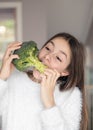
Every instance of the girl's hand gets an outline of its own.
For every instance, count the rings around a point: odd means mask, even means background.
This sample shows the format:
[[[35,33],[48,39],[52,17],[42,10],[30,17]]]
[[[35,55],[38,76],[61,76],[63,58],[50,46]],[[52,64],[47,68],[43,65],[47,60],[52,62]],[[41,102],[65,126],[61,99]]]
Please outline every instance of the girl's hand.
[[[22,43],[18,42],[13,43],[9,44],[5,52],[2,62],[2,64],[0,72],[0,78],[4,80],[8,78],[13,70],[14,70],[14,65],[11,63],[13,59],[19,58],[18,55],[14,55],[10,53],[15,50],[20,48]]]
[[[41,84],[41,97],[45,107],[48,108],[53,107],[55,105],[54,96],[54,91],[56,82],[58,78],[59,76],[60,78],[60,74],[55,70],[47,69],[46,70],[43,75],[42,73],[41,76],[42,79]]]

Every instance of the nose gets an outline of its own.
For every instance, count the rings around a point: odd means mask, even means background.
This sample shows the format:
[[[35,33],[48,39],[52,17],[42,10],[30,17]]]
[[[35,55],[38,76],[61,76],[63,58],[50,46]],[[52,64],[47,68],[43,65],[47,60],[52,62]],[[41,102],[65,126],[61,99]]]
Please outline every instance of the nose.
[[[45,59],[46,59],[50,60],[52,56],[52,53],[47,54],[45,55]]]
[[[50,54],[46,54],[45,57],[45,59],[49,59],[50,58]]]
[[[51,56],[53,55],[49,54],[46,54],[43,58],[43,62],[48,63],[48,65],[51,61]]]

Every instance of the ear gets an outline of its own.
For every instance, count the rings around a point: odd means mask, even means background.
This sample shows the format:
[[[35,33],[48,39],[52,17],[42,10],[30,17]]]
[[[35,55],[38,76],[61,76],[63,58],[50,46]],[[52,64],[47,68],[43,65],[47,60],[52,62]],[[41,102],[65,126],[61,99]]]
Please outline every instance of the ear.
[[[69,74],[70,73],[66,70],[62,72],[61,75],[62,76],[68,76]]]

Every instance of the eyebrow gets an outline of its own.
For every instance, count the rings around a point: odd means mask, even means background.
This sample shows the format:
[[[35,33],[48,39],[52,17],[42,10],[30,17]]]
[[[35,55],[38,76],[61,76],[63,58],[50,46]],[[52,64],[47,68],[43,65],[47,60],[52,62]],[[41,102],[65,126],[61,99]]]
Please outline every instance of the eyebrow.
[[[52,41],[49,42],[54,46],[55,46],[54,42]]]
[[[67,59],[67,54],[61,50],[60,51]],[[54,42],[52,41],[49,42],[54,46],[55,46]]]
[[[67,59],[67,54],[61,50],[60,51]]]

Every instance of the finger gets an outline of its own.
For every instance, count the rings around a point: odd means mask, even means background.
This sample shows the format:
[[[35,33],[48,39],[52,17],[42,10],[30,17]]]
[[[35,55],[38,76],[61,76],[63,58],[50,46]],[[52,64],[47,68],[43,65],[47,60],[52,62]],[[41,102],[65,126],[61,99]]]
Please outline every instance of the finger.
[[[41,75],[42,80],[41,81],[41,86],[45,86],[46,80],[46,76],[45,75]]]
[[[8,44],[7,48],[8,47],[15,46],[22,45],[22,42],[15,42]]]
[[[10,53],[14,51],[15,49],[19,49],[21,47],[22,43],[23,42],[16,42],[8,44],[8,46],[6,50],[6,51],[5,55],[8,51]]]
[[[21,48],[21,46],[16,46],[18,47],[12,47],[7,49],[5,53],[4,58],[5,59],[9,58],[9,57],[13,51]]]
[[[57,77],[56,79],[56,74],[53,70],[52,72],[50,71],[45,71],[45,73],[44,73],[46,76],[46,83],[50,85],[49,86],[53,87],[54,88],[56,81]]]
[[[50,69],[46,69],[44,73],[48,73],[54,75],[55,74],[54,70]]]
[[[47,75],[48,82],[52,83],[50,84],[55,84],[57,80],[60,76],[60,74],[57,70],[53,69],[55,70],[48,69],[45,71],[45,75]]]
[[[50,73],[55,74],[55,73],[54,69],[50,69],[48,67],[45,71],[45,72],[49,72]]]
[[[8,63],[11,63],[13,59],[19,59],[19,56],[17,55],[11,55],[8,59]]]
[[[54,70],[56,73],[56,77],[54,78],[58,79],[60,77],[60,73],[55,69]]]
[[[53,80],[56,76],[57,74],[57,72],[56,71],[49,69],[48,69],[43,73],[46,75],[51,78],[51,76]]]
[[[45,71],[44,74],[46,76],[47,82],[51,83],[52,79],[53,81],[54,75],[53,74],[47,71]]]

